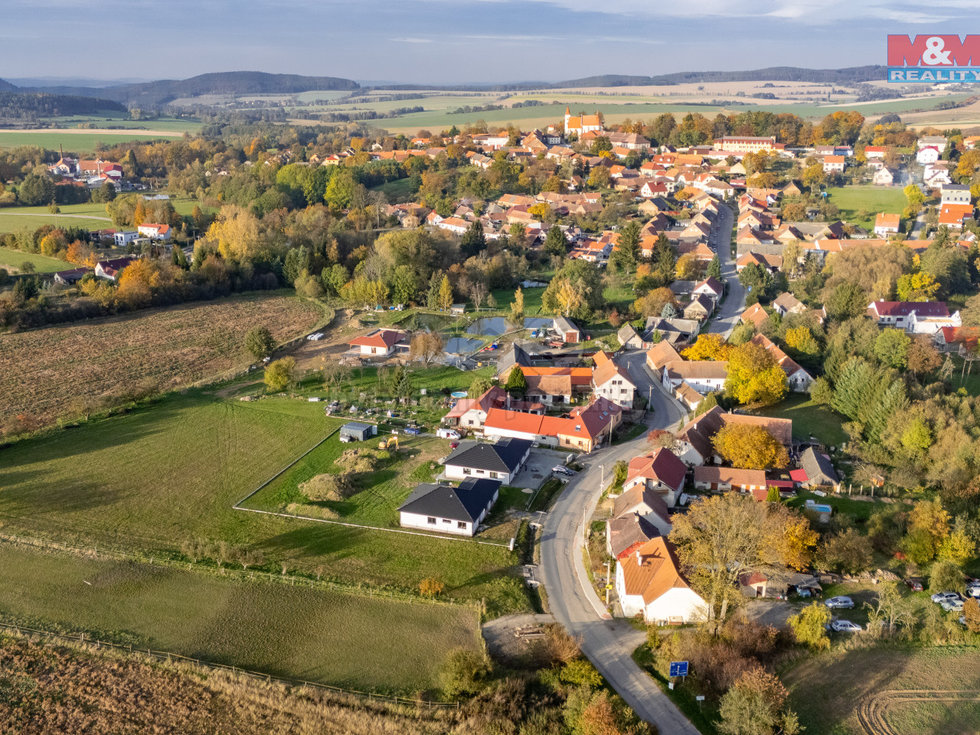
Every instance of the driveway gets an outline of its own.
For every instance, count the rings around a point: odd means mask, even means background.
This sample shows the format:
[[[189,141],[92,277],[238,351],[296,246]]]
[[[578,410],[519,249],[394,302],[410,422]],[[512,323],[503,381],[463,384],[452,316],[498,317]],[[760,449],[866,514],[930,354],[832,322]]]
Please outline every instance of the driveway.
[[[547,449],[535,448],[531,452],[525,465],[510,484],[516,487],[536,490],[540,488],[548,478],[552,477],[551,468],[559,464],[564,464],[567,457],[567,453]]]
[[[656,726],[663,735],[699,735],[697,730],[662,691],[654,680],[633,661],[631,655],[638,643],[638,636],[624,630],[628,623],[613,620],[588,582],[584,566],[582,550],[586,523],[591,516],[615,463],[620,460],[626,461],[648,449],[644,435],[623,444],[599,450],[580,459],[585,468],[570,481],[545,519],[542,531],[540,575],[547,590],[549,606],[555,619],[582,641],[582,651],[640,718]],[[650,396],[653,416],[648,418],[649,428],[670,428],[685,418],[686,413],[672,397],[667,394],[646,367],[644,352],[626,355],[625,362],[628,371],[642,393]]]

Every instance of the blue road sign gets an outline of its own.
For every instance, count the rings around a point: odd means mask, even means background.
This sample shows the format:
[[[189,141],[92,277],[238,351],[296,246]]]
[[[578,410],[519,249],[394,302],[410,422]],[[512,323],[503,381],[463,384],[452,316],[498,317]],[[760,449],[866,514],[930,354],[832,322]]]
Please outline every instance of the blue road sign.
[[[669,667],[669,677],[687,676],[688,674],[689,661],[671,661]]]

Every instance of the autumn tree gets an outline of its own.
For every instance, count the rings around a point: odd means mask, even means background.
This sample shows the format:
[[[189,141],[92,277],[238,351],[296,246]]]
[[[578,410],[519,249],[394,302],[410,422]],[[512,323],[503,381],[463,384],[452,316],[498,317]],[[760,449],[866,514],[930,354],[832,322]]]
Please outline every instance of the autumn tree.
[[[723,426],[712,439],[715,450],[735,468],[766,469],[777,467],[785,467],[789,461],[787,451],[772,434],[763,427],[736,423],[730,423]]]
[[[823,650],[829,648],[830,640],[826,631],[826,626],[830,623],[832,615],[828,607],[818,602],[814,602],[796,614],[789,617],[788,622],[796,641],[814,650]]]
[[[264,374],[264,382],[270,392],[281,392],[292,383],[294,378],[295,360],[291,357],[287,357],[271,362],[266,368]]]
[[[917,302],[929,301],[935,298],[942,285],[930,273],[921,271],[916,273],[906,274],[899,277],[896,283],[897,296],[900,301]]]
[[[521,287],[518,287],[514,295],[514,299],[510,306],[510,317],[511,321],[515,326],[522,327],[524,323],[525,313],[524,293]]]
[[[453,303],[453,289],[447,273],[445,274],[440,282],[438,294],[438,306],[443,311],[449,311]]]
[[[427,365],[434,359],[442,354],[444,347],[442,337],[436,332],[423,331],[414,335],[411,340],[409,353],[411,358],[421,360]]]
[[[776,676],[757,665],[742,674],[732,687],[722,696],[719,705],[720,720],[716,729],[725,735],[798,735],[802,729],[795,714],[785,706],[788,692]]]
[[[907,367],[918,379],[939,369],[942,363],[942,358],[929,337],[925,335],[919,335],[912,340],[907,350],[906,361]]]
[[[258,326],[249,330],[245,339],[245,346],[247,350],[255,359],[259,360],[270,355],[275,347],[275,341],[270,332],[265,326]]]
[[[665,305],[673,303],[674,299],[673,291],[666,287],[653,289],[634,301],[633,309],[643,317],[658,316],[662,314]]]
[[[908,515],[907,532],[902,544],[906,553],[916,564],[923,565],[935,559],[943,543],[949,535],[950,515],[943,507],[939,499],[919,500]]]
[[[587,319],[604,304],[601,274],[595,265],[583,260],[575,259],[565,263],[554,276],[542,296],[542,305],[546,311],[577,319]]]
[[[980,633],[980,603],[977,599],[970,597],[964,603],[963,608],[964,622],[967,628],[970,632],[975,634]]]
[[[694,255],[690,253],[686,253],[677,259],[675,267],[675,273],[677,278],[683,280],[693,280],[699,277],[700,273],[700,264]]]
[[[809,327],[805,326],[800,326],[787,329],[784,336],[784,341],[787,347],[793,352],[802,357],[813,358],[819,356],[820,350],[819,344],[813,335]]]
[[[746,404],[772,405],[781,400],[787,391],[787,382],[786,375],[776,362],[771,353],[761,346],[751,342],[747,342],[732,349],[728,361],[728,374],[725,385],[726,393],[739,403]]]
[[[726,361],[732,348],[727,344],[723,335],[714,333],[701,333],[695,343],[682,351],[682,355],[685,359],[693,361]]]
[[[236,206],[222,207],[217,220],[211,224],[204,238],[205,242],[215,247],[224,259],[229,260],[247,261],[260,254],[264,248],[259,230],[259,221],[251,212]]]
[[[737,581],[742,574],[759,569],[767,565],[784,563],[787,528],[793,517],[792,512],[781,504],[759,503],[750,496],[732,493],[703,498],[692,504],[688,512],[674,517],[670,540],[675,546],[683,569],[694,587],[707,602],[709,628],[716,634],[727,617],[730,609],[742,600]]]
[[[844,530],[825,539],[818,552],[818,561],[822,568],[842,573],[855,574],[867,570],[873,562],[873,551],[871,541],[867,536],[852,528]]]

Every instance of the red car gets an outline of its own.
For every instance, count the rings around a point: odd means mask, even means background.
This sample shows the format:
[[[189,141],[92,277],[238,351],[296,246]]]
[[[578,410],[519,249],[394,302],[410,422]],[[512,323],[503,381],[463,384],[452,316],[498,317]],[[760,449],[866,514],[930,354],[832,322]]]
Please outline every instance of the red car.
[[[916,577],[912,577],[905,580],[906,584],[912,591],[919,592],[923,591],[924,587],[923,579]]]

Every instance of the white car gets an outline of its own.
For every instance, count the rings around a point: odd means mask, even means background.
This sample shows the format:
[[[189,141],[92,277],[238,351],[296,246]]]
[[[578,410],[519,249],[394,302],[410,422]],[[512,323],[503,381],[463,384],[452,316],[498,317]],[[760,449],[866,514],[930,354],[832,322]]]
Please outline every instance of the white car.
[[[452,429],[441,428],[437,430],[437,437],[440,438],[454,440],[458,440],[461,438],[461,434],[457,431]]]
[[[835,619],[830,624],[831,630],[838,632],[854,633],[862,631],[861,626],[848,620]]]
[[[552,468],[552,472],[558,474],[564,475],[569,477],[574,475],[576,473],[569,468],[563,465],[557,465]]]
[[[960,600],[960,595],[955,592],[941,592],[939,593],[934,593],[930,598],[934,603],[941,604],[946,601],[953,600]]]
[[[321,332],[317,332],[311,334],[306,337],[307,340],[312,341],[318,341],[324,338],[324,334]]]
[[[943,610],[947,612],[959,612],[963,610],[964,602],[962,599],[957,598],[955,599],[947,599],[940,603]]]
[[[831,609],[850,609],[854,607],[854,602],[850,597],[844,596],[831,597],[824,602],[826,606]]]

